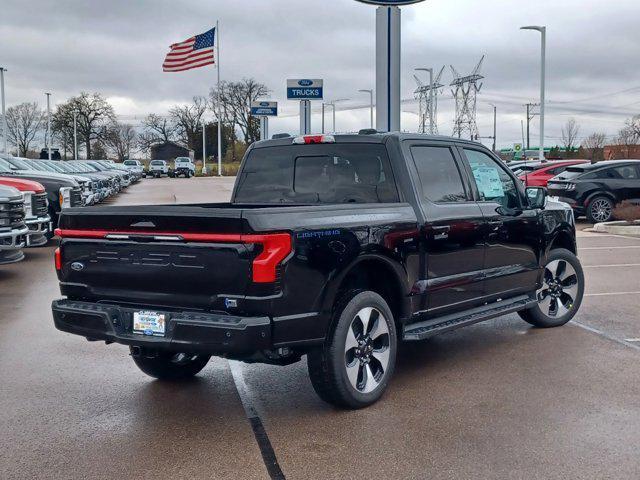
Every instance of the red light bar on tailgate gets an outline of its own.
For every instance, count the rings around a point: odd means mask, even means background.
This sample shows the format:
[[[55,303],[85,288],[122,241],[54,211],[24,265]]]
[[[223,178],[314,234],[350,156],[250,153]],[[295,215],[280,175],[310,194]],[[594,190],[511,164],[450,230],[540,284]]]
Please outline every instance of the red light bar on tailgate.
[[[268,283],[276,281],[276,268],[292,251],[291,235],[284,233],[242,235],[244,234],[220,234],[177,232],[154,232],[146,231],[128,232],[97,230],[78,230],[56,229],[55,233],[61,238],[92,239],[119,240],[127,240],[147,237],[151,240],[160,241],[179,241],[205,243],[238,243],[263,245],[263,250],[253,261],[252,278],[255,283]],[[56,253],[56,269],[61,270],[60,254]]]

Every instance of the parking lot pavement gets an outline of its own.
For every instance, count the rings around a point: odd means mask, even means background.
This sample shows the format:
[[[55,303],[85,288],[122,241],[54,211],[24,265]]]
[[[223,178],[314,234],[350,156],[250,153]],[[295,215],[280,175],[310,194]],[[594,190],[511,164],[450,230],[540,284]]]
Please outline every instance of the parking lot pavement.
[[[3,478],[278,478],[279,470],[287,478],[410,478],[451,479],[465,478],[536,479],[597,478],[640,479],[640,384],[640,351],[633,337],[640,337],[637,312],[640,280],[640,239],[582,233],[578,237],[579,255],[585,266],[587,296],[575,322],[559,329],[536,330],[513,315],[416,343],[404,343],[389,391],[377,405],[357,412],[339,411],[320,401],[311,388],[304,361],[287,367],[250,365],[215,359],[194,382],[176,384],[155,382],[138,371],[122,346],[93,343],[54,330],[48,303],[59,295],[50,247],[29,251],[25,262],[0,269],[0,462]],[[156,179],[143,181],[118,197],[117,204],[225,201],[229,197],[232,179]]]

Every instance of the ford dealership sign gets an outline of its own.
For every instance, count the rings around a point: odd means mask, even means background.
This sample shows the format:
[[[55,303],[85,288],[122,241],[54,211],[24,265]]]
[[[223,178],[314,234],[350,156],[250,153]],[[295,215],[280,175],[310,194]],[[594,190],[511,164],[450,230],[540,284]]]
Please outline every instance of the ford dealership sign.
[[[323,79],[287,79],[287,99],[292,100],[319,100],[323,98]]]
[[[251,104],[251,115],[258,116],[277,116],[278,113],[277,102],[267,101],[252,101]]]

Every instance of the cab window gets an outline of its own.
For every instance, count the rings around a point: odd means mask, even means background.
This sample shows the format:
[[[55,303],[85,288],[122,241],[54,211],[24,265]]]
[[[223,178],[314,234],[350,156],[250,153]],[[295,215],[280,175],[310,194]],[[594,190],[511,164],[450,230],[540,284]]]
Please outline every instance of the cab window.
[[[448,147],[412,146],[411,151],[425,199],[429,200],[435,203],[451,203],[464,202],[468,200],[464,189],[461,176],[450,148]]]
[[[476,150],[464,149],[465,154],[471,170],[480,198],[479,200],[485,202],[496,202],[506,208],[517,208],[521,206],[519,195],[515,182],[512,178],[498,163],[498,162],[485,153]]]

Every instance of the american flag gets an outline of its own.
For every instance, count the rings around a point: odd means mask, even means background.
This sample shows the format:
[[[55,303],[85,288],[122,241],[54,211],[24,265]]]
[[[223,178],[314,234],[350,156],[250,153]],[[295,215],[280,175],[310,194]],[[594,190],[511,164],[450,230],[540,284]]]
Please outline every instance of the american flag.
[[[163,65],[163,72],[177,72],[196,68],[215,63],[214,58],[215,28],[213,28],[208,31],[190,38],[182,42],[171,45],[170,50],[165,59]]]

